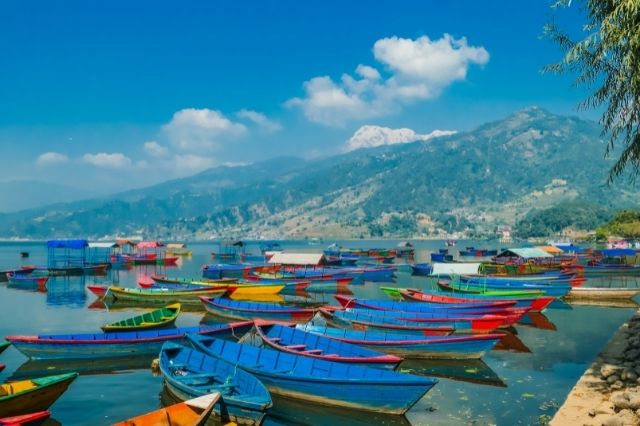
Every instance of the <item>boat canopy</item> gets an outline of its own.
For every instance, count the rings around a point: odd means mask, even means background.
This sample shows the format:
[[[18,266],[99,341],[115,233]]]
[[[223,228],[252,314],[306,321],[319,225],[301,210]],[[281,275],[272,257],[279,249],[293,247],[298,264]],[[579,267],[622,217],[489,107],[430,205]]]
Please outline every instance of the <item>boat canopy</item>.
[[[504,257],[528,259],[543,258],[549,258],[553,256],[547,252],[541,249],[537,248],[515,248],[504,250],[497,255],[496,258],[504,258]]]
[[[480,269],[481,263],[474,262],[464,263],[437,263],[433,263],[433,269],[431,275],[437,276],[446,275],[474,275],[478,274]]]
[[[142,249],[164,247],[163,243],[158,241],[142,241],[137,244],[137,248]]]
[[[637,252],[633,249],[605,249],[600,252],[605,256],[608,257],[617,257],[632,256],[636,256]]]
[[[110,249],[116,247],[117,247],[117,243],[111,242],[89,242],[87,246],[91,249]]]
[[[171,243],[166,245],[166,247],[169,249],[179,249],[188,247],[185,245],[187,244],[182,243]]]
[[[564,253],[564,251],[558,247],[552,245],[549,245],[545,246],[537,246],[534,248],[540,249],[552,255],[559,255]]]
[[[137,243],[133,241],[124,239],[122,240],[118,240],[115,244],[116,247],[130,246],[134,247]]]
[[[81,239],[75,240],[47,240],[47,248],[52,249],[59,249],[57,248],[66,249],[82,249],[87,248],[88,244],[87,240]]]
[[[276,252],[268,261],[268,263],[273,264],[296,265],[312,265],[316,266],[325,264],[326,260],[323,253],[292,253]]]

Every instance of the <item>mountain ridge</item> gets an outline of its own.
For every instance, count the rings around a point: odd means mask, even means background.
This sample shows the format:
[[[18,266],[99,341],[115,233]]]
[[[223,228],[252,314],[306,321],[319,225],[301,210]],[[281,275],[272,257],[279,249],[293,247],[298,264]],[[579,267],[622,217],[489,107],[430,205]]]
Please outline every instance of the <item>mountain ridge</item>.
[[[44,238],[56,235],[99,237],[139,234],[149,238],[207,239],[233,235],[243,237],[292,238],[323,236],[346,237],[421,237],[461,231],[469,235],[490,233],[499,225],[513,225],[532,210],[549,207],[570,199],[606,205],[637,205],[638,190],[621,185],[605,186],[607,173],[614,161],[603,158],[605,143],[601,138],[599,124],[578,118],[556,115],[535,106],[513,113],[504,119],[484,124],[469,131],[420,141],[365,148],[321,159],[307,160],[291,157],[279,157],[240,167],[216,167],[192,176],[95,200],[66,204],[10,215],[0,225],[0,235]]]

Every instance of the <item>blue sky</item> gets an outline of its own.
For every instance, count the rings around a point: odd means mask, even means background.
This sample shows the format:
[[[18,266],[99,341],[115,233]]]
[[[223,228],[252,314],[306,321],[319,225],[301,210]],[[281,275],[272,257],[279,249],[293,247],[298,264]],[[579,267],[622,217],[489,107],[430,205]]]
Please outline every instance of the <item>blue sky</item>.
[[[13,1],[0,3],[0,156],[4,159],[2,180],[31,179],[53,181],[102,192],[141,186],[174,177],[192,174],[209,166],[251,162],[279,155],[324,156],[373,143],[397,142],[407,135],[379,130],[377,142],[367,142],[368,132],[356,133],[363,125],[410,129],[421,138],[436,130],[465,130],[534,104],[558,113],[575,114],[575,105],[585,94],[571,87],[570,76],[542,75],[541,67],[561,57],[557,47],[541,37],[543,24],[550,18],[549,2],[479,1],[443,2],[299,1],[260,2],[238,1],[165,2],[161,1],[112,2],[49,2]],[[575,7],[558,15],[563,28],[580,28],[582,18]]]

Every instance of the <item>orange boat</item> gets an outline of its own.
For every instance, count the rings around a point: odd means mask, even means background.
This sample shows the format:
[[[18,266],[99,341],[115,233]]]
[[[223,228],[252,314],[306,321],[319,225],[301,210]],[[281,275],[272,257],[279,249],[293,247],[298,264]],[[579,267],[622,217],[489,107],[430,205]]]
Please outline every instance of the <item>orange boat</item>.
[[[115,426],[201,426],[205,424],[212,413],[215,405],[221,397],[219,391],[211,394],[206,395],[162,408],[112,425]]]

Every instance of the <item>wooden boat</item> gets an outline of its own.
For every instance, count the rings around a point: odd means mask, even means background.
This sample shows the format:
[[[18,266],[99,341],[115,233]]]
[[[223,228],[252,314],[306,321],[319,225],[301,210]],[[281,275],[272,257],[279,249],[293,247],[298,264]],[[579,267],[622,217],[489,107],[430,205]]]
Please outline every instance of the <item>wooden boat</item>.
[[[466,257],[486,257],[495,256],[499,253],[497,249],[490,249],[470,247],[466,247],[466,250],[459,250],[459,256]]]
[[[340,328],[346,328],[358,330],[369,330],[381,332],[395,333],[414,334],[425,336],[448,336],[455,332],[455,328],[451,326],[441,326],[413,324],[398,320],[364,315],[344,315],[344,312],[320,308],[319,313],[328,324]]]
[[[271,283],[244,283],[224,281],[220,282],[193,281],[190,283],[181,283],[177,284],[167,283],[158,284],[154,283],[142,285],[139,281],[139,285],[144,288],[155,289],[182,290],[187,289],[196,290],[200,290],[212,288],[225,288],[228,294],[235,294],[238,296],[245,296],[267,294],[278,294],[286,287],[285,284]]]
[[[85,286],[94,294],[99,297],[103,297],[107,294],[106,293],[109,288],[109,286],[94,284],[89,284]]]
[[[1,340],[3,341],[0,341],[0,353],[1,353],[8,348],[11,344],[12,343],[5,340]]]
[[[450,295],[444,295],[436,293],[429,293],[411,289],[405,289],[400,291],[400,293],[406,301],[411,301],[441,303],[476,303],[480,301],[487,301],[493,303],[506,301],[511,302],[515,302],[515,307],[525,307],[534,312],[540,312],[551,304],[557,298],[551,297],[495,297],[497,296],[487,297],[481,294],[466,294],[462,297],[457,297]]]
[[[180,313],[181,305],[177,303],[123,320],[112,323],[101,327],[104,332],[127,331],[149,330],[150,329],[167,327],[173,325]]]
[[[397,355],[408,358],[459,359],[474,359],[481,358],[484,354],[492,349],[503,336],[503,334],[488,334],[461,336],[420,336],[413,334],[406,334],[340,329],[331,327],[310,325],[297,325],[296,327],[307,332],[324,336],[345,342],[368,347],[374,350]]]
[[[369,367],[384,368],[392,370],[403,360],[399,357],[378,352],[349,343],[332,339],[316,334],[312,334],[294,327],[257,320],[254,328],[256,334],[264,345],[282,352],[353,365],[360,365]]]
[[[562,297],[569,293],[571,289],[571,285],[565,282],[559,282],[547,283],[540,281],[528,281],[510,280],[506,279],[502,280],[497,279],[471,278],[461,278],[462,281],[456,287],[466,288],[464,287],[480,290],[531,290],[542,291],[546,296]]]
[[[630,288],[624,287],[620,288],[602,287],[581,287],[577,288],[572,288],[567,297],[569,299],[604,299],[609,300],[616,299],[620,299],[624,300],[633,298],[640,293],[640,288]]]
[[[277,304],[239,301],[221,298],[200,297],[200,299],[208,312],[221,317],[235,319],[266,319],[299,322],[305,322],[310,320],[315,314],[315,309],[309,308],[302,308]]]
[[[213,335],[223,338],[238,338],[252,329],[253,323],[248,321],[232,323],[147,331],[88,334],[69,334],[26,336],[10,336],[6,339],[13,344],[15,348],[31,359],[93,359],[140,356],[156,356],[163,343],[167,341],[180,341],[187,333]]]
[[[251,269],[252,265],[242,264],[215,264],[211,265],[205,265],[202,270],[202,275],[204,278],[219,279],[225,277],[241,277],[249,273]]]
[[[275,351],[268,349],[192,335],[187,335],[188,339],[195,347],[211,356],[225,360],[256,376],[272,393],[289,398],[299,399],[320,404],[324,406],[338,406],[361,410],[395,414],[404,414],[436,384],[438,380],[398,373],[386,370],[349,365]]]
[[[439,289],[451,293],[476,294],[488,297],[535,297],[544,296],[544,292],[541,290],[517,289],[509,289],[499,290],[491,288],[486,288],[482,286],[461,284],[449,281],[439,280],[438,285]]]
[[[120,422],[114,424],[111,426],[203,426],[206,424],[221,396],[220,392],[213,392],[213,393],[178,403]]]
[[[48,276],[36,276],[28,274],[24,274],[12,272],[7,273],[8,284],[11,285],[23,287],[35,287],[39,288],[44,289],[49,278]]]
[[[227,292],[226,288],[214,288],[191,290],[138,289],[132,289],[121,287],[110,286],[104,297],[112,297],[116,300],[157,303],[174,303],[178,302],[185,303],[197,303],[200,296],[212,296],[221,295]]]
[[[169,392],[179,399],[186,400],[214,392],[220,392],[221,397],[214,407],[214,411],[226,421],[231,421],[242,424],[260,425],[267,411],[272,405],[271,396],[265,387],[256,377],[240,368],[236,362],[230,362],[222,358],[208,356],[201,352],[172,342],[166,342],[160,351],[160,369]]]
[[[107,263],[103,263],[101,264],[91,264],[79,266],[57,267],[50,267],[46,269],[49,275],[56,276],[69,276],[92,275],[107,275],[107,270],[111,265]]]
[[[166,252],[164,252],[168,255],[177,256],[185,256],[187,257],[192,256],[192,251],[187,249],[187,248],[186,244],[178,243],[179,244],[173,243],[171,243],[166,245]]]
[[[8,280],[7,273],[22,274],[30,274],[34,271],[36,270],[36,266],[22,266],[21,268],[10,270],[6,270],[0,271],[0,282],[7,282]]]
[[[32,413],[8,417],[0,418],[0,426],[34,426],[39,425],[46,421],[50,416],[50,412],[47,410],[43,410]]]
[[[77,373],[69,373],[65,374],[48,376],[22,381],[0,384],[0,417],[15,416],[30,412],[46,410],[51,405],[63,394],[71,383],[75,380],[78,375]]]
[[[154,283],[165,284],[191,284],[195,283],[204,285],[219,284],[226,284],[238,282],[238,278],[230,278],[232,277],[215,279],[203,278],[171,278],[164,276],[156,275],[152,275],[149,277]]]
[[[390,311],[431,312],[443,312],[454,313],[458,315],[473,314],[497,314],[506,316],[516,314],[522,315],[529,310],[525,308],[513,308],[515,302],[506,301],[504,304],[493,305],[479,304],[457,304],[431,303],[427,302],[421,303],[415,303],[399,302],[384,300],[360,299],[339,295],[334,295],[334,297],[340,304],[344,308],[357,308]]]

